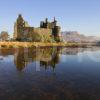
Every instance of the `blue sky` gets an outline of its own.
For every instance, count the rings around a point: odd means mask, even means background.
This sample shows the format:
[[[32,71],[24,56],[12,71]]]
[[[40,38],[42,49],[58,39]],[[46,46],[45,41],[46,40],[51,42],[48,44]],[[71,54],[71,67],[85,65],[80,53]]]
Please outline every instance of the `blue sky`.
[[[8,31],[11,35],[13,32],[13,28],[14,22],[15,22],[18,15],[19,14],[21,13],[24,17],[25,20],[29,22],[29,24],[35,27],[38,27],[40,23],[40,21],[45,19],[45,17],[48,17],[50,21],[53,20],[54,15],[57,19],[59,23],[57,24],[61,25],[63,31],[78,31],[83,34],[90,35],[95,35],[100,36],[100,0],[1,0],[0,3],[0,31]]]

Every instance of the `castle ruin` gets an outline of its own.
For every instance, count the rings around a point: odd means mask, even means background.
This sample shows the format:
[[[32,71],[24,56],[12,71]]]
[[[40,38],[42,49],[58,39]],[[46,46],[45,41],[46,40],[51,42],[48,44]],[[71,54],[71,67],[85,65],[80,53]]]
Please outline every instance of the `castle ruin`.
[[[60,34],[59,36],[60,32],[60,28],[61,30],[60,26],[57,26],[57,22],[55,18],[54,17],[54,21],[52,22],[48,22],[48,20],[46,17],[45,21],[41,21],[40,23],[40,27],[37,28],[33,27],[29,27],[31,26],[27,23],[29,22],[26,22],[23,18],[21,14],[20,14],[17,19],[16,23],[14,25],[14,40],[21,41],[33,41],[37,42],[38,41],[34,39],[36,34],[42,34],[48,37],[52,37],[52,39],[54,39],[56,41],[60,41]]]

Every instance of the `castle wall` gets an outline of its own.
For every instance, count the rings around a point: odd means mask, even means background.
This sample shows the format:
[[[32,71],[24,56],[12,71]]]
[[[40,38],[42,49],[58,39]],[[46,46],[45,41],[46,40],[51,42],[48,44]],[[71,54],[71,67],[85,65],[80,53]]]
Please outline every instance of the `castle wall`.
[[[27,38],[33,37],[32,36],[34,28],[35,27],[24,27],[24,29],[23,27],[24,31],[23,35]]]
[[[21,39],[24,41],[26,40],[27,42],[27,40],[31,41],[38,41],[43,39],[44,38],[50,38],[50,37],[52,34],[52,30],[51,29],[41,28],[28,27],[24,27],[23,29],[24,31],[22,35],[23,35]],[[39,39],[40,36],[41,39]],[[35,39],[36,40],[34,40],[34,39]]]
[[[41,28],[34,28],[33,33],[34,34],[35,33],[40,34],[44,34],[47,35],[45,34],[50,35],[52,34],[52,30],[51,29]]]
[[[41,28],[34,28],[33,33],[33,39],[32,40],[36,42],[48,42],[46,41],[50,42],[51,40],[52,30],[51,29]]]

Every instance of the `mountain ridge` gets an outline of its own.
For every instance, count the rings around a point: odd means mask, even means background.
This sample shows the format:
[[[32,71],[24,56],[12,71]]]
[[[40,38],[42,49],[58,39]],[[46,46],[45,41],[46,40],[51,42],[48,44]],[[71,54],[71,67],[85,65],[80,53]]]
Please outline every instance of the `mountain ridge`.
[[[100,37],[94,36],[87,36],[78,32],[79,31],[63,31],[62,33],[61,31],[62,37],[64,42],[96,42],[100,41]]]

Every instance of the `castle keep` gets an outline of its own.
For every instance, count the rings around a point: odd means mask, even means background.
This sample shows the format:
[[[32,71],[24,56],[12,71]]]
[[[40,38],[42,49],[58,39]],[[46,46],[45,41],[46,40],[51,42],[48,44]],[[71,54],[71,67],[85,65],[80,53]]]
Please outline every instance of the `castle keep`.
[[[39,36],[38,38],[39,35],[43,35],[43,37],[47,38],[48,37],[54,39],[56,41],[60,41],[60,36],[59,38],[60,30],[60,26],[57,26],[57,22],[55,18],[54,17],[54,21],[52,22],[48,22],[48,20],[46,17],[45,21],[41,21],[40,23],[40,27],[37,28],[33,27],[29,27],[31,26],[27,23],[29,22],[27,22],[23,19],[22,15],[19,15],[15,24],[14,25],[14,39],[18,41],[33,41],[38,42],[39,40]],[[37,37],[38,39],[36,39]]]

